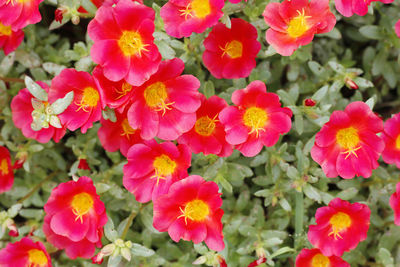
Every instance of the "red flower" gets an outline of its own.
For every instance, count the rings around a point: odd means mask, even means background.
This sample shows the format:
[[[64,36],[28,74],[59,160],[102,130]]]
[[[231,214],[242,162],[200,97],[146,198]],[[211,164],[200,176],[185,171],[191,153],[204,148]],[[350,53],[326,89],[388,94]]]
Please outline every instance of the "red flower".
[[[12,188],[14,181],[14,175],[12,166],[11,161],[11,157],[9,152],[7,148],[2,146],[0,146],[0,193],[2,193],[8,191]]]
[[[396,34],[400,39],[400,19],[396,22],[395,26],[395,30]]]
[[[357,247],[358,243],[366,239],[370,223],[370,215],[371,211],[367,205],[359,203],[352,204],[339,198],[335,198],[330,202],[328,206],[317,209],[315,217],[316,219],[316,225],[309,225],[308,238],[313,246],[320,249],[322,254],[328,257],[333,255],[340,256],[346,251],[352,250]]]
[[[274,93],[267,93],[265,84],[260,81],[252,81],[245,89],[237,90],[232,94],[232,101],[236,106],[225,107],[220,113],[219,118],[221,122],[225,127],[227,142],[233,145],[246,157],[252,157],[258,154],[261,150],[263,146],[273,146],[278,140],[281,134],[287,133],[291,127],[291,119],[292,113],[289,108],[281,108],[278,95]]]
[[[92,181],[89,177],[82,176],[77,182],[71,181],[59,184],[52,192],[44,208],[46,215],[44,219],[43,230],[49,242],[59,249],[65,249],[68,257],[74,260],[76,257],[91,258],[95,251],[95,246],[101,247],[101,239],[103,232],[103,227],[107,221],[107,217],[104,205],[96,191]]]
[[[317,134],[315,139],[315,143],[311,151],[311,155],[314,161],[321,165],[324,172],[327,177],[337,177],[338,175],[346,179],[352,179],[355,175],[367,178],[371,176],[372,170],[377,168],[380,155],[384,148],[384,142],[376,135],[383,130],[383,124],[381,119],[371,111],[371,109],[364,102],[353,102],[348,105],[344,111],[335,111],[331,114],[330,119]]]
[[[315,249],[302,249],[300,253],[296,258],[296,267],[330,267],[328,266],[335,267],[350,267],[350,264],[344,261],[344,260],[337,256],[332,256],[328,257],[323,255],[319,249],[313,248]]]
[[[98,131],[98,136],[102,145],[104,149],[110,152],[114,152],[118,150],[127,158],[129,148],[133,145],[139,143],[145,142],[140,135],[140,130],[132,129],[128,122],[126,111],[122,113],[115,112],[116,118],[116,123],[109,120],[101,119],[101,125],[102,125]]]
[[[49,92],[49,100],[54,101],[57,99],[62,98],[72,90],[74,93],[74,98],[72,102],[64,112],[59,115],[61,121],[69,130],[74,131],[81,127],[81,133],[86,133],[87,130],[93,126],[93,122],[100,120],[101,114],[101,107],[102,107],[100,95],[97,87],[92,76],[88,72],[78,71],[74,69],[64,69],[59,75],[53,78],[50,91]]]
[[[7,55],[12,52],[16,50],[24,39],[24,33],[21,29],[16,30],[12,30],[10,26],[5,26],[0,20],[0,46],[3,50],[5,55]]]
[[[222,9],[224,6],[224,0],[169,0],[161,9],[160,14],[164,22],[166,33],[176,38],[189,37],[193,32],[198,33],[202,33],[208,28],[214,26],[223,15]]]
[[[134,87],[130,84],[123,80],[116,82],[109,80],[104,76],[103,69],[101,66],[96,66],[92,73],[93,76],[98,87],[101,98],[102,99],[103,109],[107,106],[113,109],[117,109],[121,112],[129,104],[132,97]]]
[[[248,77],[256,65],[256,57],[261,48],[261,44],[257,40],[257,31],[254,26],[240,18],[233,18],[231,21],[231,29],[227,28],[223,23],[216,24],[208,36],[204,41],[205,50],[203,54],[203,60],[204,64],[214,77],[219,79],[223,78],[230,79]]]
[[[17,31],[17,30],[21,29],[30,24],[35,24],[41,20],[41,16],[39,10],[39,4],[44,0],[26,0],[22,1],[18,0],[0,0],[0,20],[4,25],[11,26],[13,31]]]
[[[400,113],[397,113],[391,118],[386,121],[384,125],[384,130],[381,136],[385,144],[385,147],[382,153],[382,158],[385,163],[390,164],[396,164],[397,167],[400,168]]]
[[[48,125],[48,128],[43,128],[38,131],[34,131],[31,126],[33,120],[32,113],[34,110],[32,102],[34,98],[36,102],[40,100],[35,99],[32,95],[28,90],[25,88],[20,90],[17,95],[13,98],[11,103],[12,117],[14,124],[17,128],[21,129],[22,133],[25,137],[34,139],[41,143],[45,143],[49,142],[52,138],[57,144],[65,134],[66,130],[64,126],[61,128],[56,128],[51,125]],[[48,85],[43,82],[39,81],[36,83],[41,86],[46,92],[49,92],[50,88]],[[41,101],[42,104],[46,107],[55,101]]]
[[[184,62],[176,57],[175,59],[163,61],[158,70],[154,75],[140,87],[134,89],[132,104],[128,112],[128,120],[132,128],[141,130],[141,137],[146,140],[156,137],[166,140],[175,140],[183,133],[188,132],[194,125],[196,121],[196,112],[201,103],[198,91],[200,84],[199,80],[195,77],[191,75],[181,75],[184,69]]]
[[[144,203],[152,200],[156,200],[159,196],[167,193],[171,185],[177,181],[188,176],[187,170],[190,166],[191,162],[191,154],[189,148],[185,145],[181,145],[177,146],[171,142],[166,142],[159,144],[155,142],[148,142],[145,144],[137,144],[132,146],[129,150],[127,158],[128,162],[124,167],[123,186],[134,195],[137,201]]]
[[[181,135],[178,139],[178,143],[187,144],[194,153],[198,153],[203,152],[204,155],[213,154],[217,155],[220,157],[228,157],[232,152],[232,145],[226,142],[224,126],[218,121],[218,116],[222,109],[228,106],[225,100],[217,96],[211,96],[208,100],[201,94],[201,99],[202,103],[200,107],[196,112],[197,118],[195,125],[190,131]]]
[[[91,54],[93,61],[99,64],[103,67],[104,76],[113,81],[118,81],[124,79],[129,83],[136,86],[143,84],[157,70],[162,57],[153,41],[154,24],[155,12],[150,8],[130,0],[121,0],[114,6],[103,6],[99,8],[94,19],[89,24],[88,29],[88,33],[94,43],[91,49]]]
[[[349,17],[355,14],[362,16],[366,15],[368,11],[369,6],[372,2],[377,1],[387,4],[392,2],[395,0],[335,0],[335,6],[338,12],[344,16]]]
[[[336,23],[336,18],[330,10],[329,7],[329,0],[305,0],[285,0],[281,3],[270,3],[267,5],[263,15],[266,22],[270,27],[266,33],[266,40],[278,53],[284,56],[289,56],[300,46],[309,44],[313,39],[315,34],[325,33],[331,31]]]
[[[211,250],[221,251],[225,247],[223,239],[221,219],[224,213],[221,208],[222,202],[220,195],[218,185],[212,181],[206,181],[201,177],[196,175],[192,175],[173,184],[170,188],[168,194],[162,195],[154,202],[153,217],[153,225],[158,231],[163,232],[167,231],[172,239],[177,242],[181,239],[188,241],[192,241],[196,244],[204,241]]]
[[[0,266],[5,267],[20,267],[24,266],[41,267],[50,267],[52,266],[50,257],[46,250],[44,245],[40,242],[33,242],[29,237],[24,237],[19,241],[12,243],[8,243],[6,247],[0,250]]]
[[[394,221],[396,225],[400,225],[400,183],[397,183],[396,188],[396,192],[395,192],[391,195],[389,203],[394,212]]]

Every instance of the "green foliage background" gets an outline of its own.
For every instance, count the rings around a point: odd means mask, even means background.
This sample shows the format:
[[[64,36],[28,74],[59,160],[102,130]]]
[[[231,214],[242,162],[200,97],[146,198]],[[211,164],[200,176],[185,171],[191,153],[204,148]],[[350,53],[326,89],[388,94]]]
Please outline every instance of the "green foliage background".
[[[268,91],[279,93],[284,106],[290,107],[294,113],[292,130],[273,147],[265,149],[255,158],[245,158],[237,152],[225,159],[214,156],[193,155],[190,174],[198,174],[219,184],[223,193],[223,220],[226,249],[220,254],[227,259],[228,266],[245,266],[257,258],[255,250],[265,250],[268,260],[265,266],[294,266],[294,259],[301,249],[310,246],[306,236],[308,225],[313,223],[316,209],[327,204],[335,197],[368,204],[372,211],[368,238],[350,253],[345,253],[343,258],[353,266],[400,266],[400,227],[393,224],[393,212],[389,206],[389,198],[399,180],[399,169],[382,163],[369,179],[355,178],[350,180],[326,178],[321,169],[311,158],[309,152],[314,142],[314,136],[328,119],[333,110],[342,110],[351,101],[365,101],[385,119],[400,111],[399,89],[400,75],[400,39],[395,35],[394,24],[400,17],[400,5],[398,1],[390,5],[375,3],[365,17],[344,18],[338,15],[331,0],[331,9],[337,16],[337,24],[332,32],[317,36],[311,44],[301,48],[288,58],[275,54],[265,41],[266,26],[261,15],[269,0],[250,0],[236,5],[226,3],[222,21],[229,24],[229,17],[241,17],[257,27],[262,48],[257,58],[257,67],[247,79],[229,80],[213,78],[202,64],[202,42],[210,30],[180,40],[169,37],[164,30],[158,9],[167,1],[145,1],[146,5],[153,7],[157,11],[155,41],[165,59],[180,57],[186,64],[185,72],[195,75],[202,83],[200,91],[208,97],[217,94],[229,102],[233,91],[243,88],[253,80],[261,80],[267,84]],[[34,227],[36,236],[45,241],[41,227],[44,215],[43,207],[55,185],[70,180],[73,175],[87,175],[93,179],[115,227],[107,225],[103,245],[121,235],[130,214],[134,219],[125,239],[141,245],[136,247],[131,262],[121,261],[119,266],[192,266],[192,262],[202,255],[207,256],[207,264],[213,264],[214,256],[205,246],[183,241],[175,244],[166,233],[159,233],[152,226],[152,204],[140,205],[122,186],[122,168],[127,160],[118,153],[105,152],[97,137],[98,123],[84,135],[79,132],[69,132],[57,145],[53,142],[42,144],[26,139],[11,121],[10,101],[24,87],[23,83],[0,81],[0,145],[4,145],[14,152],[28,151],[28,158],[23,169],[16,171],[14,188],[0,196],[0,204],[3,210],[8,209],[44,179],[41,188],[23,202],[23,207],[15,218],[21,235],[25,235]],[[90,47],[92,43],[86,35],[87,19],[83,18],[78,26],[67,23],[58,29],[48,30],[60,25],[52,22],[57,3],[53,0],[41,4],[42,22],[25,28],[26,39],[14,54],[0,57],[0,77],[23,78],[25,73],[36,80],[49,81],[64,67],[74,67],[78,70],[91,71],[94,65],[90,58]],[[54,266],[91,266],[90,260],[71,260],[46,242]],[[79,156],[86,157],[92,170],[84,171],[77,169]],[[354,91],[345,86],[346,77],[351,79],[361,87]],[[0,247],[17,240],[3,233],[0,243]],[[122,257],[105,259],[103,265],[116,266]],[[311,97],[318,102],[315,107],[304,107],[303,100]],[[67,0],[59,3],[76,8],[80,3]],[[91,10],[90,3],[85,0],[83,4]]]

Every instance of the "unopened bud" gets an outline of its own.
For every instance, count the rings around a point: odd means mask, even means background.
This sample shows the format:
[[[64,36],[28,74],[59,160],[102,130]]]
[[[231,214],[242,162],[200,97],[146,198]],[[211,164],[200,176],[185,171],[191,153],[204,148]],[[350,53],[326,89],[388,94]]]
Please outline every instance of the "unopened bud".
[[[121,255],[128,261],[132,260],[131,259],[131,252],[129,248],[125,247],[123,248],[121,248]]]
[[[79,160],[78,169],[87,170],[91,170],[88,164],[86,159],[82,158],[80,159]]]
[[[199,265],[204,264],[207,260],[206,256],[201,256],[198,258],[193,262],[191,263],[194,265]]]
[[[264,257],[260,257],[260,258],[252,262],[247,266],[250,267],[255,267],[261,265],[261,264],[266,262],[266,258]]]
[[[312,107],[316,105],[316,101],[312,100],[314,99],[309,98],[304,100],[304,105],[310,107]]]
[[[105,246],[101,249],[101,253],[105,256],[107,256],[111,255],[114,251],[116,246],[113,244],[109,244]]]
[[[14,169],[18,169],[22,168],[23,165],[26,160],[27,160],[28,156],[28,152],[24,151],[21,151],[16,154],[16,160],[12,167]]]
[[[225,260],[222,256],[218,255],[217,258],[218,256],[219,266],[222,267],[227,267],[227,264]]]
[[[346,86],[350,89],[354,89],[355,90],[359,88],[357,84],[351,79],[350,78],[346,78],[345,81]]]
[[[99,253],[91,258],[93,264],[101,264],[103,261],[104,253],[103,255],[100,251]]]
[[[77,15],[73,15],[71,19],[71,21],[74,25],[78,25],[80,22],[80,17]]]
[[[17,228],[13,220],[11,219],[7,219],[6,222],[6,226],[9,230],[9,235],[15,237],[19,236],[19,233]]]

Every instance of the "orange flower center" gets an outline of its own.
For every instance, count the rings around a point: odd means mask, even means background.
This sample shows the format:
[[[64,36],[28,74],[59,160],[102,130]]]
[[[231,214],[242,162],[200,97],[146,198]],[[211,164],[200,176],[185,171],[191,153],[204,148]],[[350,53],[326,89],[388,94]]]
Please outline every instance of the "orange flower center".
[[[175,170],[176,166],[176,162],[173,160],[168,156],[164,154],[160,156],[156,157],[154,161],[153,162],[153,166],[155,170],[155,174],[150,178],[157,178],[157,182],[156,184],[158,187],[159,181],[160,179],[165,180],[167,176],[172,174]]]
[[[48,260],[45,254],[42,250],[36,249],[30,249],[28,252],[29,264],[30,262],[29,266],[35,266],[37,265],[42,266],[48,263]]]
[[[170,110],[173,109],[169,106],[175,103],[173,102],[169,103],[165,103],[168,96],[167,89],[164,83],[162,82],[157,82],[150,85],[145,89],[144,93],[144,97],[147,105],[152,108],[155,108],[156,111],[162,111],[164,116],[166,110]]]
[[[248,133],[251,134],[256,131],[256,135],[258,138],[259,134],[259,131],[265,131],[265,129],[264,128],[268,120],[268,116],[266,112],[262,109],[257,107],[253,107],[246,109],[243,118],[244,125],[250,128],[252,130]]]
[[[121,136],[126,136],[128,139],[129,141],[130,135],[131,135],[135,133],[135,131],[129,124],[128,119],[125,118],[122,122],[121,124],[122,130]]]
[[[333,234],[335,241],[337,238],[338,237],[342,239],[340,233],[350,227],[352,222],[350,216],[347,214],[342,212],[338,212],[330,218],[329,222],[330,222],[332,230],[329,234],[329,236]]]
[[[191,220],[196,222],[203,221],[209,214],[210,213],[208,204],[201,200],[197,199],[187,203],[183,210],[180,206],[180,210],[183,214],[177,217],[179,218],[183,217],[185,218],[185,222],[187,225],[187,221],[188,217]]]
[[[118,41],[118,44],[121,50],[125,56],[128,56],[139,55],[140,58],[142,53],[144,51],[150,51],[145,47],[149,46],[148,44],[144,44],[141,36],[139,32],[133,31],[124,31]]]
[[[192,17],[194,16],[201,19],[206,17],[207,16],[211,13],[211,7],[209,1],[210,0],[193,0],[192,2],[187,5],[185,9],[183,9],[179,10],[181,14],[179,15],[184,16],[187,21],[188,17]]]
[[[100,98],[99,94],[97,90],[91,87],[86,87],[83,91],[82,97],[79,103],[75,103],[75,104],[80,107],[76,110],[78,111],[81,109],[85,111],[86,112],[88,112],[87,108],[91,108],[96,107]]]
[[[6,26],[0,22],[0,35],[10,36],[12,32],[11,27],[12,26]]]
[[[312,16],[305,16],[305,12],[303,8],[302,11],[297,10],[298,16],[295,17],[291,19],[288,26],[287,31],[290,37],[295,38],[302,36],[306,31],[310,28],[306,20]]]
[[[312,259],[312,267],[329,267],[330,262],[329,258],[320,253],[318,254],[316,254]]]
[[[74,196],[71,203],[73,213],[77,216],[75,219],[76,222],[79,218],[81,222],[82,224],[83,222],[83,215],[87,214],[92,208],[94,203],[92,196],[87,193],[83,192]]]
[[[357,157],[356,151],[360,149],[362,147],[358,145],[360,141],[358,130],[352,127],[348,127],[340,130],[336,133],[336,139],[337,143],[346,151],[340,153],[347,154],[345,158],[346,159],[352,154]]]
[[[0,171],[2,175],[6,175],[9,174],[9,167],[7,159],[2,159],[0,165]]]
[[[400,135],[398,135],[398,137],[396,139],[396,148],[400,150]]]
[[[223,48],[221,48],[223,52],[222,57],[226,54],[231,58],[233,59],[242,57],[243,47],[242,43],[240,41],[234,40],[233,41],[226,43],[225,47]]]
[[[114,90],[120,95],[116,98],[117,100],[121,98],[131,91],[133,87],[128,83],[124,82],[119,90],[118,89]]]
[[[196,122],[195,125],[195,131],[200,135],[205,136],[209,136],[214,132],[216,124],[214,123],[218,121],[219,120],[215,120],[218,114],[212,119],[207,116],[200,117]]]

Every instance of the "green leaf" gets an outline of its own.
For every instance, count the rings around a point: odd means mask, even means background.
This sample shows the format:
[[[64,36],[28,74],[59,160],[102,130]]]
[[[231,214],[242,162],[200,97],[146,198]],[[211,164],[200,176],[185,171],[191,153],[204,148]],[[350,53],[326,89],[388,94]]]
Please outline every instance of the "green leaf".
[[[303,191],[305,195],[309,198],[318,202],[319,204],[321,201],[321,196],[316,188],[315,188],[309,184],[307,184],[303,187]]]
[[[74,92],[72,91],[68,93],[62,98],[58,99],[50,106],[51,108],[52,114],[58,115],[65,111],[72,102],[74,97]]]
[[[148,257],[153,256],[155,252],[151,249],[149,249],[139,244],[135,243],[133,243],[132,246],[131,251],[133,255],[138,256]]]
[[[29,76],[25,76],[25,84],[30,93],[36,98],[42,101],[48,101],[48,95],[46,91],[38,84],[32,80]]]
[[[383,37],[381,33],[380,27],[376,25],[364,25],[366,26],[362,26],[359,30],[362,35],[370,39],[379,40]]]
[[[118,237],[118,232],[114,229],[114,225],[112,220],[111,217],[108,216],[108,220],[105,226],[104,227],[104,232],[105,236],[109,241],[114,242]]]

